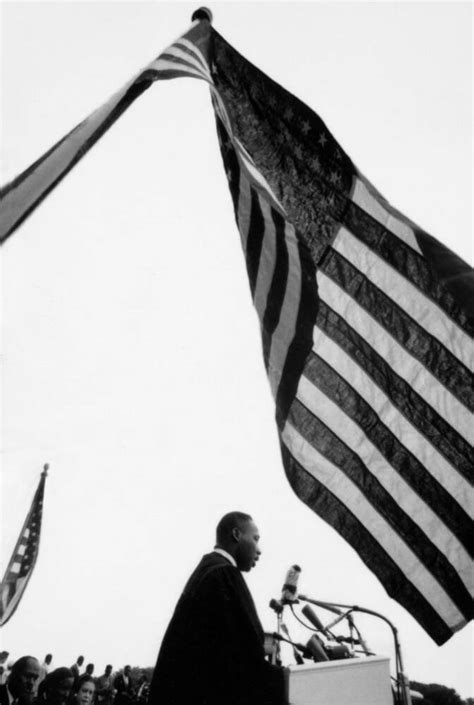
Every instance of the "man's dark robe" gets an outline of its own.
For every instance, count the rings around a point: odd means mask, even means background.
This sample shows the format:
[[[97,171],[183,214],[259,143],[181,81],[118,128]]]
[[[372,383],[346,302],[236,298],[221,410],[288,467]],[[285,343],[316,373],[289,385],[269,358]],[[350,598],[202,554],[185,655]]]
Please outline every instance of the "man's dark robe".
[[[211,553],[204,556],[185,586],[163,640],[151,684],[148,705],[281,705],[284,701],[284,686],[282,670],[266,662],[264,652],[264,633],[248,588],[239,570],[220,554]]]

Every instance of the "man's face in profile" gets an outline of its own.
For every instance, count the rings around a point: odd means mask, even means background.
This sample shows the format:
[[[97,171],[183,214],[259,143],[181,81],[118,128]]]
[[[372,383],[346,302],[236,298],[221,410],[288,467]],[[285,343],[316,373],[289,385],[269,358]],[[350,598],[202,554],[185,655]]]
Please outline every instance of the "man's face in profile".
[[[246,572],[250,571],[256,564],[261,553],[259,546],[259,542],[260,538],[258,529],[253,520],[248,520],[241,528],[236,530],[238,539],[238,545],[235,558],[236,558],[237,565],[240,570]]]

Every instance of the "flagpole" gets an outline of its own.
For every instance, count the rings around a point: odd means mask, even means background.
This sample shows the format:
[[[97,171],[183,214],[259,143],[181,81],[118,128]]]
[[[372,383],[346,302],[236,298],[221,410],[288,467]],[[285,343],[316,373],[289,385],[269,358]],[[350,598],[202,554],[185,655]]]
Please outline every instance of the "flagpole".
[[[197,20],[201,21],[203,20],[207,21],[212,24],[213,17],[212,13],[210,9],[205,7],[200,7],[192,14],[191,21],[195,22]]]

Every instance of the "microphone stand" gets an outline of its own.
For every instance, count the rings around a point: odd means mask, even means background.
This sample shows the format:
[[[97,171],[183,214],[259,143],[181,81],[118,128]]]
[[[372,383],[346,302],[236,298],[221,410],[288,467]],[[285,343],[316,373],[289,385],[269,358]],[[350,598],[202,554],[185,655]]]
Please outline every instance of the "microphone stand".
[[[280,642],[282,638],[281,634],[282,628],[282,615],[284,606],[281,602],[275,599],[272,599],[269,604],[270,608],[276,613],[277,619],[277,625],[275,645],[272,656],[272,664],[275,665],[281,661],[281,649]]]
[[[365,644],[353,622],[351,615],[352,612],[359,612],[368,614],[379,618],[388,624],[392,631],[394,642],[396,662],[397,682],[397,700],[400,705],[412,705],[409,683],[408,677],[404,674],[401,647],[398,637],[398,631],[394,625],[383,615],[372,610],[355,605],[347,605],[314,600],[303,595],[298,595],[299,599],[306,601],[339,614],[341,619],[347,617],[348,621],[351,620],[359,637],[359,641],[363,647],[366,654],[370,654]],[[341,613],[340,609],[348,610],[345,614]]]

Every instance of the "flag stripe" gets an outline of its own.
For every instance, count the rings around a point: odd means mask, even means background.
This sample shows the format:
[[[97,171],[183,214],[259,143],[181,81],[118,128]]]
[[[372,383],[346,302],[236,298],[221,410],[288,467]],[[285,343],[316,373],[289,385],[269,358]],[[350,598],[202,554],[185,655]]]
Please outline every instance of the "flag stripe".
[[[469,385],[470,378],[468,368],[472,371],[474,367],[474,362],[469,354],[469,336],[458,327],[453,328],[450,320],[441,309],[421,294],[418,288],[414,286],[376,254],[354,237],[343,227],[331,246],[352,265],[354,269],[358,270],[395,303],[423,330],[436,340],[427,340],[426,344],[436,345],[438,342],[462,363],[465,368],[466,378],[464,384]],[[435,358],[440,354],[441,348],[437,345]],[[394,324],[393,328],[398,331],[399,325]],[[454,365],[448,358],[449,366]],[[378,306],[374,306],[374,310],[378,310]]]
[[[175,41],[172,46],[182,47],[186,51],[195,58],[196,65],[199,65],[210,78],[211,76],[208,62],[203,54],[196,44],[184,36],[182,36]],[[205,28],[203,34],[199,37],[199,31],[201,28],[200,26],[198,31],[195,35],[197,41],[204,39],[207,45],[208,41],[209,35]],[[189,32],[187,36],[191,36],[191,32]]]
[[[299,251],[293,226],[285,221],[283,242],[287,249],[288,265],[287,278],[283,301],[279,316],[278,324],[273,332],[269,362],[271,373],[273,396],[277,396],[290,344],[294,338],[299,309],[299,304],[301,293],[301,268],[299,256]]]
[[[381,546],[401,569],[406,576],[411,575],[411,581],[433,606],[445,622],[454,629],[465,621],[463,614],[438,582],[399,535],[386,520],[372,505],[356,485],[354,479],[359,473],[353,472],[354,460],[344,450],[339,440],[327,430],[323,431],[321,425],[304,411],[302,406],[295,403],[292,407],[288,421],[282,433],[282,440],[299,463],[309,472],[321,480],[324,484],[371,532],[377,539]],[[320,426],[316,435],[317,442],[322,451],[314,447],[296,430],[295,425],[315,442],[314,426]],[[334,464],[333,457],[340,467]]]
[[[367,413],[367,424],[375,423],[372,419],[372,413],[377,415],[379,420],[419,463],[412,472],[411,481],[415,488],[419,485],[420,494],[439,499],[436,503],[436,508],[445,521],[446,509],[453,507],[452,498],[460,506],[453,511],[455,526],[459,520],[467,527],[472,537],[470,515],[473,505],[473,491],[470,483],[461,476],[449,462],[425,437],[409,419],[404,416],[393,402],[367,373],[362,365],[357,362],[341,347],[325,334],[322,328],[314,327],[314,352],[323,359],[328,360],[341,379],[348,380],[359,396],[373,412]],[[443,492],[448,493],[448,497],[443,497]],[[380,378],[385,376],[380,371]]]
[[[449,518],[453,508],[453,503],[438,514],[436,505],[443,501],[450,501],[445,492],[435,485],[422,497],[423,486],[427,474],[418,463],[414,463],[403,447],[378,421],[376,416],[352,389],[335,372],[330,365],[317,356],[312,354],[306,366],[298,388],[297,397],[311,413],[344,442],[358,457],[365,466],[364,476],[369,477],[369,484],[374,477],[392,496],[404,512],[414,520],[458,573],[468,589],[473,589],[472,572],[465,567],[470,564],[471,556],[464,546],[472,548],[472,526],[467,517],[465,523],[460,525]],[[385,508],[381,505],[382,514]]]
[[[427,371],[425,367],[407,353],[385,329],[377,323],[373,317],[365,311],[345,292],[323,272],[319,270],[317,276],[320,297],[340,315],[382,357],[392,369],[405,379],[418,394],[441,415],[449,419],[453,428],[468,442],[472,435],[472,417],[463,405],[447,391],[441,391],[435,378]]]
[[[283,463],[288,480],[296,495],[323,519],[327,522],[350,544],[354,547],[360,557],[386,588],[389,595],[408,609],[431,635],[438,644],[443,644],[452,634],[452,629],[440,616],[434,607],[424,596],[407,578],[398,565],[380,545],[370,530],[366,527],[364,519],[359,520],[320,479],[311,474],[293,455],[282,440],[281,447]]]
[[[121,115],[151,84],[154,80],[187,77],[198,78],[210,82],[210,71],[204,67],[202,54],[197,50],[189,51],[190,44],[183,44],[182,39],[180,44],[171,46],[116,93],[103,105],[78,125],[31,166],[0,191],[0,197],[2,204],[0,219],[0,242],[4,241],[27,217]],[[187,33],[188,37],[198,38],[201,33],[208,33],[209,29],[201,22]]]
[[[295,396],[300,376],[313,345],[313,328],[319,306],[316,281],[316,271],[310,255],[300,239],[298,239],[299,262],[301,271],[301,278],[300,297],[295,329],[295,335],[289,346],[276,399],[276,416],[278,428],[282,429],[286,420],[290,406]]]
[[[255,297],[256,288],[265,231],[265,223],[261,207],[259,198],[254,189],[251,189],[251,199],[250,222],[246,244],[245,256],[252,297]],[[259,308],[263,311],[263,303]]]
[[[212,84],[212,79],[208,67],[204,65],[200,57],[197,57],[194,51],[190,47],[189,42],[188,45],[178,41],[171,46],[153,62],[150,67],[160,69],[162,60],[172,61],[183,67],[187,66],[203,78]]]
[[[351,200],[381,224],[385,228],[395,235],[421,255],[422,253],[413,230],[408,224],[393,216],[391,207],[384,200],[375,190],[373,186],[360,175],[354,181],[354,187],[351,196]]]
[[[332,309],[320,300],[320,304],[316,324],[320,328],[346,352],[355,362],[361,366],[375,383],[399,410],[419,431],[453,466],[453,470],[470,481],[474,462],[474,453],[472,447],[459,436],[445,420],[442,415],[440,415],[421,398],[410,385],[387,364],[383,356],[379,355],[366,341],[364,337],[359,335]]]
[[[261,254],[258,266],[257,282],[255,287],[254,302],[260,321],[263,321],[265,311],[275,269],[277,256],[277,247],[275,227],[270,208],[266,201],[259,195],[259,204],[264,223],[264,230]],[[265,334],[262,329],[262,336]]]
[[[0,191],[0,197],[2,206],[0,220],[0,241],[4,240],[14,231],[96,142],[115,121],[150,84],[150,81],[141,81],[116,94],[108,103],[94,113],[85,121],[81,123],[30,167]]]
[[[269,372],[272,389],[274,389],[273,371],[269,367],[270,350],[272,342],[272,336],[278,324],[288,278],[288,272],[289,260],[285,240],[285,223],[281,215],[272,210],[270,211],[274,226],[273,231],[275,235],[276,252],[275,263],[273,270],[271,283],[268,291],[262,323],[263,348],[265,364]]]
[[[474,389],[472,383],[472,373],[436,339],[417,323],[385,293],[375,285],[358,269],[336,251],[326,258],[322,270],[394,338],[403,349],[412,356],[452,395],[469,410],[474,411]],[[441,388],[440,393],[444,395],[445,390]]]
[[[456,303],[453,297],[436,279],[425,258],[413,250],[357,205],[348,199],[342,220],[342,224],[356,237],[407,279],[411,284],[434,302],[451,320],[451,325],[457,326],[471,336],[473,329],[466,316]]]
[[[250,227],[252,220],[252,211],[255,196],[253,190],[250,189],[250,183],[244,171],[241,168],[239,176],[239,187],[238,196],[237,219],[238,227],[241,237],[241,241],[247,264],[247,270],[250,278],[250,273],[248,268],[247,255],[247,245],[250,231]],[[253,289],[251,284],[251,291],[253,296],[255,285],[256,276],[254,274],[253,281]],[[257,262],[261,249],[261,244],[258,251]]]

